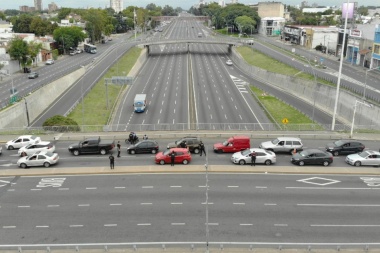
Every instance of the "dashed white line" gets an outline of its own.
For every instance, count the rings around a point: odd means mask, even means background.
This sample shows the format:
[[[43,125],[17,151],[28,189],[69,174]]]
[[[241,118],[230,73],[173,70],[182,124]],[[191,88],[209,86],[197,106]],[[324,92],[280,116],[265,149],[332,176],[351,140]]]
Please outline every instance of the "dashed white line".
[[[137,224],[137,226],[149,226],[152,224],[150,223],[141,223]]]
[[[127,187],[114,187],[114,189],[125,189]]]
[[[274,226],[281,227],[286,227],[289,225],[287,224],[274,224]]]
[[[87,187],[84,189],[89,190],[93,190],[98,188],[96,187]]]
[[[253,226],[253,224],[240,224],[240,226]]]
[[[263,205],[268,206],[276,206],[278,204],[272,203],[266,203]]]
[[[61,205],[49,205],[46,207],[59,207]]]
[[[57,190],[69,190],[69,188],[60,188]]]
[[[83,225],[69,225],[70,228],[81,227],[83,227]]]
[[[146,202],[144,203],[140,203],[140,205],[152,205],[152,203]]]
[[[172,188],[181,188],[183,186],[169,186]]]
[[[209,226],[218,226],[220,224],[218,223],[208,223]],[[205,223],[205,225],[206,225],[206,224]]]
[[[182,205],[184,203],[180,202],[173,202],[170,204],[175,205]]]
[[[121,203],[111,203],[110,206],[121,206],[123,204]]]
[[[239,186],[226,186],[229,188],[239,188]]]
[[[16,226],[3,226],[3,228],[16,228]]]
[[[30,189],[30,191],[41,191],[43,189]]]
[[[78,207],[86,207],[90,206],[90,204],[78,204]]]
[[[148,189],[153,188],[153,186],[142,186],[143,189]]]
[[[34,227],[38,228],[49,228],[49,226],[47,225],[38,225]]]
[[[266,189],[268,187],[264,186],[257,186],[254,188],[261,189]]]
[[[245,203],[241,202],[242,203],[236,202],[232,204],[235,205],[245,205]]]
[[[115,227],[118,225],[116,224],[104,224],[104,227]]]
[[[30,206],[18,206],[18,208],[30,208]]]
[[[185,223],[171,223],[171,225],[185,225]]]

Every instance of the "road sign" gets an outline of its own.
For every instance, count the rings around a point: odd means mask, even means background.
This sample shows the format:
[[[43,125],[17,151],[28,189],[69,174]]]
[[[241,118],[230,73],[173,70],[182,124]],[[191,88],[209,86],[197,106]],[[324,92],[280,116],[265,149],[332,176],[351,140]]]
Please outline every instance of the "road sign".
[[[289,123],[289,120],[287,118],[283,118],[282,121],[283,124],[285,124]]]

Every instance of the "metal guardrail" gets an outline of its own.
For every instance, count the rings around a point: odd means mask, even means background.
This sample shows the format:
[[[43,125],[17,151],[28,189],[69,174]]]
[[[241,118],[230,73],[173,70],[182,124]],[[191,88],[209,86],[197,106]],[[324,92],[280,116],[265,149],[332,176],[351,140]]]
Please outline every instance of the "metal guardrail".
[[[367,252],[371,249],[380,249],[380,243],[311,243],[265,242],[133,242],[131,243],[94,243],[72,244],[28,244],[0,245],[0,250],[8,251],[13,250],[20,252],[31,250],[42,250],[49,252],[56,250],[74,251],[76,252],[90,250],[93,252],[94,249],[108,251],[112,249],[131,249],[136,252],[139,249],[149,249],[150,251],[159,252],[176,248],[182,251],[187,248],[190,252],[196,249],[218,249],[221,251],[225,251],[229,249],[253,250],[256,249],[275,249],[279,250],[292,249],[296,250],[303,249],[309,251],[318,252],[315,250],[323,250],[330,249],[338,251],[344,251],[345,248],[351,252]]]

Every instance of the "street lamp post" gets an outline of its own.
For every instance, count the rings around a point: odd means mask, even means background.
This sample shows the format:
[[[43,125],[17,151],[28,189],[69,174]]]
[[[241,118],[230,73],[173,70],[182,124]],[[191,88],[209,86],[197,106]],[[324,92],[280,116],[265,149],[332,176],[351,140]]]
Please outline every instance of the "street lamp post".
[[[356,100],[354,107],[354,109],[352,121],[350,134],[350,138],[354,137],[353,136],[353,133],[354,123],[356,111],[357,104],[361,104],[367,107],[372,108],[372,105],[368,104],[367,103]]]
[[[377,68],[372,68],[374,69],[370,69],[366,70],[365,77],[364,89],[363,96],[363,100],[365,100],[366,91],[367,83],[366,84],[367,80],[367,76],[368,72],[372,71],[373,70],[377,70]]]

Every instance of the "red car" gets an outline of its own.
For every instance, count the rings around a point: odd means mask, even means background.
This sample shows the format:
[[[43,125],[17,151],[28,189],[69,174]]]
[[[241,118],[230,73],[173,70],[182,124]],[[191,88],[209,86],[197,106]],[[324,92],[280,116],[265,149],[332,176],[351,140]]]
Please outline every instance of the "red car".
[[[166,163],[170,164],[171,163],[171,159],[170,155],[174,150],[175,154],[175,163],[182,163],[186,165],[187,164],[192,160],[190,151],[186,148],[172,148],[170,149],[165,150],[167,151],[157,153],[155,158],[155,162],[162,165]]]

